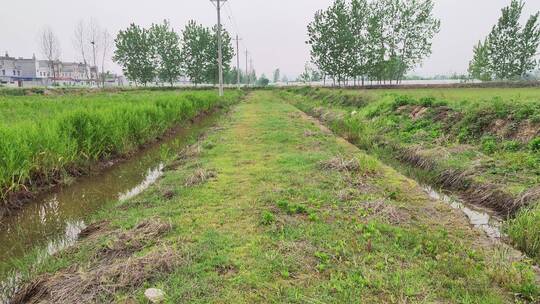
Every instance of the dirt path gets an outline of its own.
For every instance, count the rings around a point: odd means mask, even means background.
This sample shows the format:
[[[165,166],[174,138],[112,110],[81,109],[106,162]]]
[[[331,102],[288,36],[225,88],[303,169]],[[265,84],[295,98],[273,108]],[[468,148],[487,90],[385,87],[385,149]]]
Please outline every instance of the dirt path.
[[[430,200],[418,185],[334,135],[270,92],[255,92],[217,129],[198,145],[186,151],[172,163],[161,181],[143,194],[102,213],[98,218],[104,221],[88,230],[79,245],[42,263],[34,272],[34,280],[19,293],[17,298],[27,302],[45,300],[56,302],[144,302],[144,288],[155,287],[164,289],[168,303],[434,303],[505,303],[520,299],[532,299],[538,291],[530,267],[520,262],[509,264],[504,253],[485,245],[483,233],[470,229],[464,217],[443,203]]]

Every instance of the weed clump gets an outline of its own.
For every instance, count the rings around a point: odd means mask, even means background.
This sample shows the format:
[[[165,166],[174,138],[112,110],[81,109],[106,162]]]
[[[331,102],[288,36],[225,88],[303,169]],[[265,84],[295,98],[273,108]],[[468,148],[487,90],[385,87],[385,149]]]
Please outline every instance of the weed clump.
[[[538,137],[530,141],[529,146],[531,151],[536,152],[536,153],[540,152],[540,137]]]
[[[306,207],[302,205],[298,204],[292,204],[285,200],[281,200],[277,202],[277,204],[278,208],[290,215],[299,214],[308,214],[308,211]]]
[[[129,231],[118,234],[107,246],[99,251],[101,256],[111,258],[115,258],[128,256],[142,249],[150,244],[153,244],[160,237],[172,230],[172,225],[161,220],[157,219],[150,219],[142,222]]]
[[[326,161],[324,161],[320,163],[320,167],[323,169],[328,170],[333,170],[342,172],[346,171],[347,172],[351,172],[358,171],[360,168],[360,164],[358,160],[359,159],[354,158],[349,160],[344,159],[340,157],[336,157]]]
[[[261,216],[261,224],[267,226],[272,224],[276,221],[276,217],[275,216],[272,212],[268,211],[264,211]]]
[[[192,175],[188,177],[184,184],[186,187],[190,187],[202,184],[209,180],[209,179],[214,178],[217,176],[216,172],[212,170],[208,170],[203,168],[199,168],[194,171]]]
[[[509,220],[506,224],[506,231],[511,240],[517,247],[525,252],[530,256],[540,263],[540,204],[536,204],[538,205],[527,208],[523,208],[518,212],[514,218]]]

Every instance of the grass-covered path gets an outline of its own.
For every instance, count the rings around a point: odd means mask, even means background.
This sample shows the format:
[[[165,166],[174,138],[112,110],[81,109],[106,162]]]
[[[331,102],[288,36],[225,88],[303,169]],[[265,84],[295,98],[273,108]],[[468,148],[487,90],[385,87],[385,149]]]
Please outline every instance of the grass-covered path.
[[[507,254],[492,247],[481,233],[470,228],[461,215],[442,203],[429,200],[416,183],[407,179],[326,130],[271,92],[253,92],[208,137],[172,162],[162,179],[142,195],[103,212],[79,244],[37,266],[34,282],[18,295],[21,300],[49,299],[53,302],[145,302],[143,294],[146,288],[155,287],[165,290],[167,303],[416,303],[506,303],[533,297],[539,292],[530,267],[520,262],[509,264]]]

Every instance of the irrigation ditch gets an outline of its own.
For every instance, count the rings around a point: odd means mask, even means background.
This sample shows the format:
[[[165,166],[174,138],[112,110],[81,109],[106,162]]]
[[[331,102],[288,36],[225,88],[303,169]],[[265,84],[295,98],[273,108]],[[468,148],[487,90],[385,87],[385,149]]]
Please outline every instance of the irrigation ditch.
[[[95,212],[117,201],[123,201],[135,196],[151,186],[162,174],[166,162],[206,133],[223,114],[225,110],[221,109],[202,114],[193,119],[170,130],[158,140],[147,144],[139,150],[126,157],[112,161],[106,166],[100,165],[89,174],[78,177],[70,184],[57,185],[49,191],[38,194],[33,199],[0,220],[0,262],[0,281],[0,300],[17,285],[17,274],[13,272],[16,261],[31,252],[39,251],[38,255],[48,256],[74,244],[77,240],[81,231],[86,228],[87,221]]]
[[[430,198],[444,202],[454,209],[459,210],[468,220],[471,226],[478,229],[488,237],[494,245],[501,246],[515,259],[519,260],[527,258],[527,254],[513,245],[511,241],[504,233],[503,228],[505,220],[511,218],[520,208],[537,199],[538,193],[533,189],[518,197],[512,197],[497,189],[488,185],[476,184],[470,180],[465,172],[453,171],[447,171],[439,172],[436,163],[409,150],[405,150],[389,145],[386,141],[381,140],[371,147],[367,147],[354,140],[355,136],[351,136],[340,131],[339,125],[344,121],[329,119],[327,115],[322,115],[316,111],[298,108],[305,114],[315,119],[335,133],[369,154],[373,155],[383,162],[408,177],[416,181]],[[540,282],[540,267],[535,263],[534,268]]]

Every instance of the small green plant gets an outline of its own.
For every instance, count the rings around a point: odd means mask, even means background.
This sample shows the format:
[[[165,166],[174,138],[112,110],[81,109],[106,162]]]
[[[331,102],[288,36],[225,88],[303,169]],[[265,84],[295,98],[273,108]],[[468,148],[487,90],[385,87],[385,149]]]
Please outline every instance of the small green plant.
[[[312,222],[318,222],[320,220],[317,214],[313,213],[310,213],[308,216],[308,220]]]
[[[269,225],[273,224],[276,220],[275,216],[272,212],[268,211],[264,211],[261,216],[261,224],[266,225],[266,226]]]
[[[288,202],[284,200],[279,200],[277,203],[278,208],[290,215],[297,214],[307,214],[308,212],[306,207],[302,205],[298,204],[291,204]]]
[[[539,262],[540,260],[540,203],[535,206],[530,208],[526,208],[522,210],[512,219],[508,221],[505,228],[508,235],[515,245],[535,259]]]
[[[488,154],[493,154],[497,149],[497,143],[495,138],[491,136],[484,136],[481,141],[481,143],[482,151]]]
[[[529,146],[531,151],[536,152],[540,152],[540,137],[537,137],[530,141]]]
[[[515,152],[520,150],[521,146],[521,145],[519,142],[515,141],[506,141],[503,146],[504,146],[504,150],[510,152]]]

